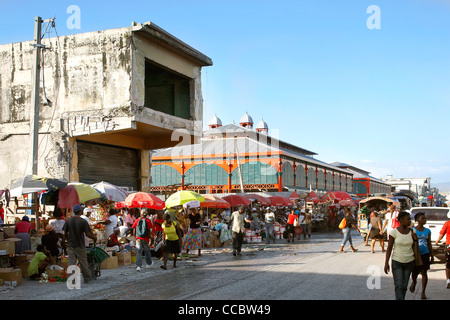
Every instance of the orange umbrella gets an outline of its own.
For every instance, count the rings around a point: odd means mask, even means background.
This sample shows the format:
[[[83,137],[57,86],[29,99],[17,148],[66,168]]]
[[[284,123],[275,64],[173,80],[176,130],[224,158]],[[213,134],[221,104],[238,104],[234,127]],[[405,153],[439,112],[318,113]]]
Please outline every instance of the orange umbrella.
[[[209,194],[205,194],[202,196],[206,199],[205,200],[204,202],[200,202],[200,206],[206,208],[228,208],[232,205],[225,200],[219,197]]]

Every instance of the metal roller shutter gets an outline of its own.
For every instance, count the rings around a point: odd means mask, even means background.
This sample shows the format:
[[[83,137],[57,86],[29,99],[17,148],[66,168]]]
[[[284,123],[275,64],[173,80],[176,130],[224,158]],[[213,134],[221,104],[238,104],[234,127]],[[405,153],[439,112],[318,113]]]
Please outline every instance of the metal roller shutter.
[[[131,188],[136,191],[139,190],[140,178],[139,180],[140,158],[140,154],[139,150],[135,149],[119,147],[88,142],[77,140],[78,160],[78,170],[80,182],[91,184],[103,181],[105,181],[118,186]]]

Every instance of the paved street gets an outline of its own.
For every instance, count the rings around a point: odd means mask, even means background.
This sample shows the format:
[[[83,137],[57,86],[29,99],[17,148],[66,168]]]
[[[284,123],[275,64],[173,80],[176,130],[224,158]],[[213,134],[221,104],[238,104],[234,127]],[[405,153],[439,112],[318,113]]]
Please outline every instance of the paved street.
[[[89,300],[111,299],[116,300],[122,299],[141,300],[147,299],[166,300],[311,300],[350,300],[369,299],[394,300],[394,292],[392,276],[383,273],[384,256],[378,246],[375,254],[370,253],[370,247],[365,246],[356,231],[353,235],[354,245],[360,250],[354,254],[348,247],[345,253],[338,253],[341,236],[337,233],[314,234],[311,239],[297,241],[293,244],[283,240],[267,246],[263,243],[244,245],[243,255],[239,257],[232,256],[229,249],[206,249],[200,258],[179,261],[175,270],[169,261],[167,271],[160,269],[161,261],[155,259],[153,267],[136,273],[133,265],[109,270],[103,270],[100,278],[78,289],[68,290],[65,284],[43,284],[24,279],[21,286],[0,293],[0,299],[47,299],[70,300],[76,299]],[[450,290],[445,289],[444,263],[433,264],[429,274],[427,294],[430,300],[449,300]],[[420,300],[421,283],[420,278],[415,294],[407,293],[407,300]]]

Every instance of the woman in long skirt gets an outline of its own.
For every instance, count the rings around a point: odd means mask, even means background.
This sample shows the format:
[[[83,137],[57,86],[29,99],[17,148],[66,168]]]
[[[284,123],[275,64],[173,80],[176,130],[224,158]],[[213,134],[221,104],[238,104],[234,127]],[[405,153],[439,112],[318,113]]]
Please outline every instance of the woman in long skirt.
[[[190,208],[188,216],[190,223],[189,228],[184,240],[183,248],[187,253],[191,250],[198,250],[198,255],[201,255],[202,236],[201,227],[201,222],[202,216],[196,212],[195,208]]]

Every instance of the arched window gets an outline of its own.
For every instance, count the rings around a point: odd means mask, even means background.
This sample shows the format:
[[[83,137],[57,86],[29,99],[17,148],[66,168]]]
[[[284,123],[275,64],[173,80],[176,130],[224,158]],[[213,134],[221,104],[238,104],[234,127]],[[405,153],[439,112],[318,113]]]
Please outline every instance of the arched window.
[[[296,186],[302,187],[306,187],[306,178],[305,169],[302,165],[298,165],[296,169]]]
[[[317,175],[318,182],[318,186],[317,189],[323,189],[321,190],[325,189],[325,176],[324,171],[323,171],[319,169]]]
[[[257,161],[251,161],[241,164],[241,168],[243,184],[274,184],[278,183],[277,170],[270,165],[263,162]],[[235,168],[232,172],[231,183],[234,184],[240,184],[239,169]]]
[[[285,162],[282,167],[282,177],[283,185],[289,186],[293,186],[294,184],[294,172],[293,167],[290,162]]]
[[[202,163],[192,167],[186,171],[185,176],[185,184],[191,183],[193,185],[224,185],[228,184],[228,174],[224,169],[219,166],[215,164],[206,163]]]
[[[316,189],[317,188],[317,184],[315,168],[309,167],[308,170],[308,188],[311,187],[312,189]]]
[[[176,184],[181,184],[181,174],[177,170],[170,166],[162,164],[157,165],[153,164],[151,168],[152,184],[154,186],[166,186]]]

